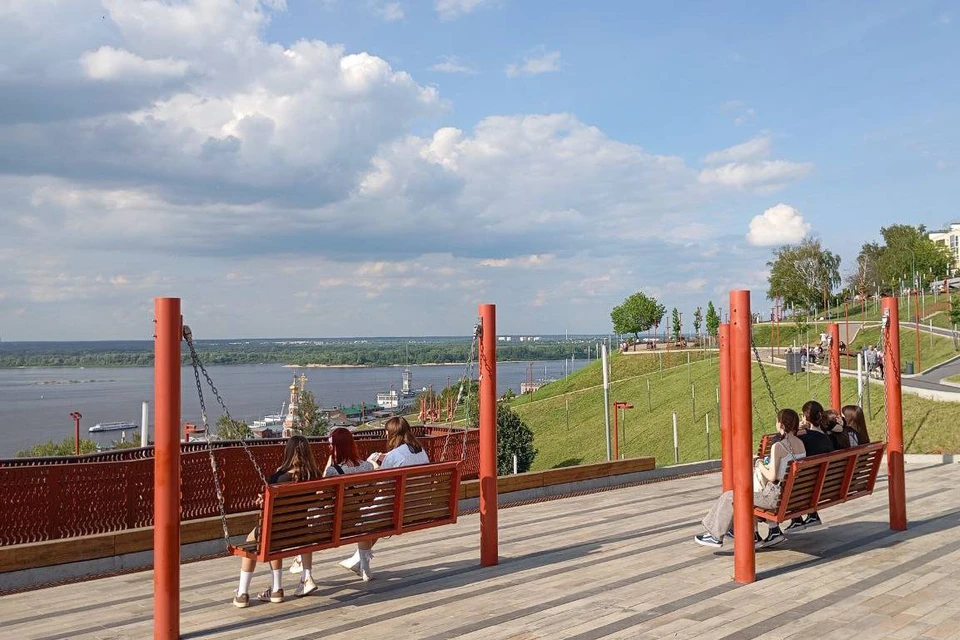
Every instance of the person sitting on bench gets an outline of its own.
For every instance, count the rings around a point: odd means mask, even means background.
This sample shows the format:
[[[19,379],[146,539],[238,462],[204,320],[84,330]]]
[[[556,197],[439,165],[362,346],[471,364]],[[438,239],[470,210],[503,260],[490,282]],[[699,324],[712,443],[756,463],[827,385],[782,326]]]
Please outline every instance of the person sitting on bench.
[[[287,441],[282,465],[268,478],[268,484],[274,484],[290,482],[300,482],[318,479],[322,475],[307,438],[295,434]],[[256,560],[245,556],[242,561],[239,586],[233,600],[234,607],[243,608],[249,606],[249,598],[248,591],[256,565]],[[282,560],[272,560],[270,564],[272,572],[272,587],[268,587],[257,596],[260,601],[276,603],[284,602],[284,593],[282,587]],[[303,573],[309,577],[311,566],[309,557],[305,557],[303,563]],[[249,534],[247,541],[259,539],[259,527]],[[258,499],[258,503],[262,503],[262,494]]]
[[[387,445],[390,450],[386,454],[378,453],[373,454],[367,459],[380,468],[385,469],[426,464],[431,462],[424,449],[415,436],[411,427],[405,417],[395,416],[385,422],[385,428],[387,436]],[[353,556],[339,563],[342,567],[359,575],[365,582],[371,580],[370,563],[373,557],[372,548],[377,540],[359,542],[357,550]]]
[[[813,456],[831,452],[835,450],[834,444],[830,437],[824,431],[828,418],[823,406],[814,399],[805,403],[802,408],[803,417],[798,435],[803,442],[808,456]],[[808,526],[814,526],[822,523],[818,513],[814,511],[807,515],[805,519],[801,517],[793,518],[785,530],[798,531]]]
[[[865,416],[862,408],[856,405],[847,405],[842,408],[841,412],[844,418],[852,446],[857,446],[869,444],[870,440],[866,424]]]
[[[355,440],[350,430],[344,427],[336,427],[330,432],[329,441],[331,449],[323,474],[324,478],[342,475],[374,471],[375,467],[370,461],[364,460],[360,457]],[[290,572],[295,574],[302,573],[301,581],[294,595],[300,597],[307,595],[318,588],[312,579],[311,570],[303,567],[312,565],[312,553],[307,563],[302,563],[302,556],[298,556],[291,567]]]
[[[793,409],[782,409],[778,414],[777,429],[780,439],[771,446],[769,459],[754,459],[754,504],[760,508],[775,509],[779,501],[779,484],[785,476],[790,462],[804,458],[806,454],[803,443],[796,435],[799,428],[800,420],[798,415]],[[702,523],[708,532],[695,536],[695,541],[700,545],[717,548],[722,547],[724,535],[732,536],[731,528],[733,523],[733,490],[723,493],[704,518]],[[786,539],[776,522],[771,526],[767,538],[762,538],[754,530],[754,542],[760,548],[776,545]]]

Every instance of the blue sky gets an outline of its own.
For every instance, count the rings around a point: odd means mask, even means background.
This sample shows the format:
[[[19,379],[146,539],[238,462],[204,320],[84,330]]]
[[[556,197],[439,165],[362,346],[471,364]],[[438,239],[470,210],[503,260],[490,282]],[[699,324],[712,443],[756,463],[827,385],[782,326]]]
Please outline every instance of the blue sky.
[[[773,247],[814,233],[851,264],[861,243],[877,237],[881,226],[901,221],[935,227],[959,218],[954,199],[960,171],[958,6],[952,2],[679,3],[507,0],[12,0],[0,9],[0,234],[0,334],[9,339],[148,338],[153,295],[180,295],[193,325],[209,336],[462,334],[471,323],[476,302],[498,302],[504,332],[605,332],[611,306],[640,288],[687,312],[711,299],[721,307],[731,286],[751,288],[756,308],[765,309],[766,262]]]

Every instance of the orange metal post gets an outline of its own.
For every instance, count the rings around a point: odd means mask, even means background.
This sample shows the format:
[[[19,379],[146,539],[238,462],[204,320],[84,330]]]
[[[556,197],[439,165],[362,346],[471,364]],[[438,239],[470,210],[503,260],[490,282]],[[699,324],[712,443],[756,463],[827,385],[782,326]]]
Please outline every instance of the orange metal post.
[[[847,355],[845,356],[848,370],[850,367],[849,347],[850,345],[849,322],[849,302],[845,300],[844,304],[845,310],[845,320],[844,341],[847,345]]]
[[[179,637],[180,569],[180,449],[179,434],[181,391],[181,353],[182,323],[179,298],[155,298],[155,375],[154,404],[155,418],[154,509],[154,640],[171,640]]]
[[[839,325],[835,323],[828,324],[828,331],[830,338],[830,366],[829,370],[831,393],[831,407],[835,410],[839,412],[841,407],[840,369],[839,348]]]
[[[614,402],[614,422],[612,443],[613,447],[613,460],[619,460],[619,437],[618,418],[620,406],[618,402]]]
[[[730,363],[732,376],[731,397],[732,401],[733,429],[732,439],[734,530],[736,534],[734,541],[735,580],[740,583],[753,583],[756,579],[756,561],[753,535],[754,527],[754,512],[752,471],[753,463],[752,403],[751,338],[750,291],[738,290],[730,292]]]
[[[890,529],[899,531],[907,529],[905,484],[901,375],[901,365],[898,298],[883,298],[883,309],[887,319],[887,340],[883,342],[886,411],[888,432],[887,452],[889,509],[890,515]]]
[[[731,368],[730,363],[730,324],[724,323],[719,326],[719,364],[720,378],[719,382],[720,396],[721,463],[722,469],[722,485],[723,491],[733,490],[732,442]]]
[[[481,320],[481,331],[479,351],[479,368],[480,438],[479,449],[480,459],[479,470],[480,492],[481,566],[492,566],[498,564],[498,534],[497,441],[496,352],[496,306],[492,304],[481,304],[478,309]]]

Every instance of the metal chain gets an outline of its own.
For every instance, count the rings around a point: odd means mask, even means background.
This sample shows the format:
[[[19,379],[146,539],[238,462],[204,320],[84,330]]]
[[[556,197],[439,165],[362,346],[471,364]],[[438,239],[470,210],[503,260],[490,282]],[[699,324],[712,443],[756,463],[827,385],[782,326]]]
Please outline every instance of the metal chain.
[[[779,415],[779,409],[773,389],[769,380],[761,357],[755,342],[751,331],[751,345],[757,362],[767,391],[772,405],[773,405],[775,416]]]
[[[210,439],[209,426],[202,385],[200,379],[200,370],[202,366],[193,344],[192,333],[188,325],[183,325],[183,336],[189,348],[194,375],[201,411],[201,417],[206,437],[206,446],[209,456],[214,485],[217,497],[217,502],[224,538],[228,547],[230,536],[226,516],[223,494],[220,479],[219,469]]]
[[[184,335],[191,353],[191,357],[195,359],[196,365],[202,373],[215,398],[228,420],[233,421],[224,401],[208,372],[198,356],[192,341],[192,333],[187,338],[189,331],[189,327],[184,327]],[[265,485],[269,484],[266,477],[257,463],[249,447],[246,442],[246,438],[241,438],[240,442],[251,463],[256,470],[263,484]],[[205,428],[208,428],[206,424],[206,418],[204,413]],[[209,431],[207,431],[208,440],[209,442]],[[200,385],[198,378],[198,389]]]
[[[467,423],[464,427],[464,434],[461,453],[461,460],[465,459],[467,443],[467,432],[469,431],[470,413],[470,407],[469,403],[471,383],[473,379],[475,357],[480,331],[480,321],[475,324],[467,360],[462,374],[454,407],[454,415],[463,400],[466,409]],[[446,452],[450,437],[452,433],[452,428],[448,428],[441,455],[441,461],[446,461]],[[466,394],[463,393],[466,386]]]

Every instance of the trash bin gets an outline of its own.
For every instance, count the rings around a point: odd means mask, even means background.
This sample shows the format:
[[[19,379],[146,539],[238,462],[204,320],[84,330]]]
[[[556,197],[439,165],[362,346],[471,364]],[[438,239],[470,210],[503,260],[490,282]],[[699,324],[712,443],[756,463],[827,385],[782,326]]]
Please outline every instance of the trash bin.
[[[914,374],[914,362],[912,361],[906,361],[905,364],[905,369],[904,374],[906,375],[910,375]]]
[[[787,370],[788,374],[794,374],[802,372],[802,363],[801,354],[797,353],[788,353],[785,357]]]

